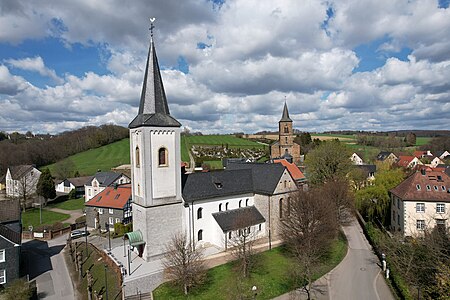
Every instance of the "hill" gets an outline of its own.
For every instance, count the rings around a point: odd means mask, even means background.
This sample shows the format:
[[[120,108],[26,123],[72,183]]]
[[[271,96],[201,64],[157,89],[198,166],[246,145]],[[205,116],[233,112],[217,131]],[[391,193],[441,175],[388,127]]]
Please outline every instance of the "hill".
[[[93,175],[97,170],[108,171],[113,167],[123,164],[130,164],[129,143],[129,138],[126,138],[119,141],[93,149],[78,153],[62,160],[59,163],[65,164],[73,167],[73,173],[78,170],[80,176],[87,175]],[[52,174],[55,174],[56,164],[52,164],[42,168],[49,167]]]

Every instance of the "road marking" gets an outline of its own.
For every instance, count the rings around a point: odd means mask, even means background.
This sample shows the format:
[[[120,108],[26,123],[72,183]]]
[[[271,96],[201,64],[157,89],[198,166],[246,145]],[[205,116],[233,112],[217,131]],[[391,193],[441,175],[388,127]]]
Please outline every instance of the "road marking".
[[[375,292],[375,294],[378,300],[381,300],[378,294],[376,286],[376,281],[377,279],[380,274],[381,270],[380,269],[374,279],[373,283],[373,287]]]

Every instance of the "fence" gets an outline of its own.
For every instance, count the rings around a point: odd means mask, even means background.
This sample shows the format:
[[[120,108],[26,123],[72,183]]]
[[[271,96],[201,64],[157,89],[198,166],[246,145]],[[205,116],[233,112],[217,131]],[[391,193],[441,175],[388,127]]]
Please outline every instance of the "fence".
[[[68,233],[76,229],[85,227],[85,222],[78,222],[80,223],[71,224],[68,226],[60,229],[54,230],[32,231],[23,231],[22,234],[22,239],[33,239],[46,240],[50,240],[54,238]]]

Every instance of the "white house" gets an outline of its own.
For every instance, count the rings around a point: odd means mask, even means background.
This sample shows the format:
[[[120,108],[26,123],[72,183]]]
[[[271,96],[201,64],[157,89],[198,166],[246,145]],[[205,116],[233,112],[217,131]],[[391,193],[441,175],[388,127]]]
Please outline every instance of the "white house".
[[[11,197],[28,197],[34,195],[36,192],[36,188],[41,172],[32,165],[20,165],[16,166],[12,166],[7,169],[6,178],[6,196]]]
[[[123,184],[131,182],[130,178],[124,174],[120,173],[110,172],[97,172],[94,176],[90,177],[84,185],[85,195],[85,203],[91,199],[108,186],[115,184]]]
[[[441,164],[445,164],[444,163],[439,157],[435,157],[431,160],[430,164],[427,164],[431,167],[434,168]]]
[[[66,178],[66,179],[58,181],[55,184],[55,188],[56,192],[68,194],[69,193],[74,189],[76,190],[77,197],[85,194],[85,184],[90,181],[93,177],[91,176],[84,176],[82,177]]]
[[[350,159],[354,165],[362,165],[364,164],[363,160],[357,153],[353,153],[350,158]]]
[[[436,153],[436,156],[440,158],[441,160],[446,159],[450,157],[450,151],[449,153],[446,149],[445,151],[443,151]]]
[[[410,176],[396,187],[390,190],[391,202],[391,230],[400,232],[405,236],[416,236],[421,234],[426,229],[431,229],[438,226],[443,230],[449,231],[450,207],[450,178],[445,172],[429,171],[422,169]]]

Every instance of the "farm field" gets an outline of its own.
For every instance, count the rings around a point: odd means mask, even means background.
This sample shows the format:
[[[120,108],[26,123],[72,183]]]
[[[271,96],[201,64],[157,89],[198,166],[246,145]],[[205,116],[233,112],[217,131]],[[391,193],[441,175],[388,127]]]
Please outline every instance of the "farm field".
[[[192,145],[215,145],[219,146],[227,144],[229,147],[234,147],[263,148],[265,146],[253,141],[241,138],[236,137],[231,135],[205,135],[203,136],[191,136],[185,137],[188,143]]]
[[[415,146],[421,146],[426,144],[433,138],[429,137],[418,137],[416,138],[416,142]]]
[[[74,172],[76,171],[80,172],[80,176],[95,174],[97,170],[110,171],[112,167],[115,167],[122,164],[130,164],[129,145],[129,139],[127,138],[98,148],[97,148],[75,154],[63,160],[71,160],[74,166]],[[54,175],[55,164],[47,166]]]

